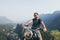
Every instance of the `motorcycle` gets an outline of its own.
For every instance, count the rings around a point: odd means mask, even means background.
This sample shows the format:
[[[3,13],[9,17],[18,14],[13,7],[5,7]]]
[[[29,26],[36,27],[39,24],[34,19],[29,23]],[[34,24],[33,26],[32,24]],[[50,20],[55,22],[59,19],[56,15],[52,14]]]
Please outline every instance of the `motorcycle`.
[[[23,33],[24,39],[25,40],[39,40],[38,35],[36,31],[36,30],[40,30],[40,28],[36,29],[26,28],[24,30],[24,35]]]

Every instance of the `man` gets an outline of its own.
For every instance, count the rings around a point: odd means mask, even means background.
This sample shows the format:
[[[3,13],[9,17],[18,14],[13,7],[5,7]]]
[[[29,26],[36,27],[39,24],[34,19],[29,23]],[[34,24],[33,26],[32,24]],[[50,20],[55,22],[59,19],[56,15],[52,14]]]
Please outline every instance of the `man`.
[[[31,23],[33,22],[32,27],[32,29],[36,29],[40,28],[40,25],[42,25],[43,29],[44,32],[48,31],[47,30],[45,25],[43,21],[39,18],[39,15],[36,11],[34,14],[34,18],[28,21],[25,25],[26,26],[27,26]],[[37,32],[39,39],[40,40],[42,40],[42,38],[41,34],[39,30],[35,31]]]

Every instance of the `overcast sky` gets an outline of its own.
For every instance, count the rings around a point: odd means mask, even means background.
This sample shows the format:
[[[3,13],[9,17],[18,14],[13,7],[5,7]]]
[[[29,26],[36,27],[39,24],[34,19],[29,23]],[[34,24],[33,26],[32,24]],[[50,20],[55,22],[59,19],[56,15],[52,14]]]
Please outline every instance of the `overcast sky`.
[[[21,22],[22,21],[26,19],[30,19],[33,18],[33,13],[35,12],[39,12],[37,13],[41,14],[45,13],[43,14],[52,13],[57,10],[60,10],[60,0],[0,0],[0,16],[4,16],[12,20]]]

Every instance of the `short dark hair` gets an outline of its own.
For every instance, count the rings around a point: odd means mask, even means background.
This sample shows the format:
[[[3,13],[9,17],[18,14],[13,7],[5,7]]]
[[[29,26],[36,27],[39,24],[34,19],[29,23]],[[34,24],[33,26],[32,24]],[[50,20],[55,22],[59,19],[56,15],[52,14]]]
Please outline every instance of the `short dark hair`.
[[[35,16],[35,14],[39,15],[36,11],[34,14]]]

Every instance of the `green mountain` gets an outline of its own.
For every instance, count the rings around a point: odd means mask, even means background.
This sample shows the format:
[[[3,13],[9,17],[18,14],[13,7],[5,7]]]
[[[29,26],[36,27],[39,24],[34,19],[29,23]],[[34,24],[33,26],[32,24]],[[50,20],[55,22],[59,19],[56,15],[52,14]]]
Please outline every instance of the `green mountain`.
[[[60,30],[60,11],[55,11],[54,13],[50,14],[41,14],[40,17],[45,23],[47,27],[48,30],[54,30],[55,29]]]

